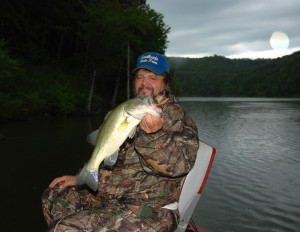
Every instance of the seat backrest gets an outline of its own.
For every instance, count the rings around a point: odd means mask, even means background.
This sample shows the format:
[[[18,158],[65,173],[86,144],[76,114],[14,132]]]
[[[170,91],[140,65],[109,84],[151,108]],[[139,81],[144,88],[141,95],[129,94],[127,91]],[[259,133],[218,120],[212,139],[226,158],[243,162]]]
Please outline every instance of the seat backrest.
[[[181,192],[178,204],[178,208],[180,213],[180,222],[175,232],[185,231],[199,199],[201,195],[212,165],[216,151],[215,148],[207,144],[200,140],[199,146],[200,144],[199,149],[197,153],[196,161],[194,166],[187,176],[183,179],[181,188]]]

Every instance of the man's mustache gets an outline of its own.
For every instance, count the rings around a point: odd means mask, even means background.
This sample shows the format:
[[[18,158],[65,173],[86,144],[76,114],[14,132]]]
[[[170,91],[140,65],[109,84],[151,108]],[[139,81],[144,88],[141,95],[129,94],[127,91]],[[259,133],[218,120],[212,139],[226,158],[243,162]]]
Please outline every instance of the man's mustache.
[[[144,89],[144,88],[152,91],[153,94],[154,90],[151,86],[143,85],[142,85],[138,88],[138,92],[139,94],[141,90]]]

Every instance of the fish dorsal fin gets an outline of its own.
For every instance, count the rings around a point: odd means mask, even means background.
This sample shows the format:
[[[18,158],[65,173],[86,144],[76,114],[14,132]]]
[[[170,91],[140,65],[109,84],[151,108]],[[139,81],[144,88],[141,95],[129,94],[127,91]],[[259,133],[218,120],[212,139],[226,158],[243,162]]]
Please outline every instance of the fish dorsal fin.
[[[112,110],[110,110],[106,115],[104,119],[105,122],[106,120],[109,116],[111,114]],[[100,126],[100,128],[101,128],[101,127]]]
[[[126,119],[125,120],[121,122],[117,129],[118,132],[122,132],[126,131],[127,128],[129,123],[128,123]]]
[[[106,120],[109,116],[111,114],[112,110],[108,112],[105,117],[102,124],[99,128],[99,129],[96,130],[91,132],[86,138],[87,142],[94,146],[95,146],[96,142],[96,140],[98,133],[100,129],[103,125]]]
[[[87,142],[94,146],[95,146],[96,142],[97,134],[98,136],[99,129],[98,129],[94,131],[89,134],[86,138]]]
[[[116,162],[118,157],[119,149],[117,151],[110,156],[105,159],[104,160],[104,164],[108,166],[113,166]]]

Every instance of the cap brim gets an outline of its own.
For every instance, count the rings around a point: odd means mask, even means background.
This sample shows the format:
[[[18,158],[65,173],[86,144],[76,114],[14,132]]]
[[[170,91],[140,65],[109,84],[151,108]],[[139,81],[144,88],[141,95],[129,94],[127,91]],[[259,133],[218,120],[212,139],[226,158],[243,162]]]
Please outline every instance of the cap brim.
[[[156,74],[156,75],[160,75],[164,72],[161,73],[158,73],[156,72],[152,69],[148,67],[142,66],[140,67],[135,68],[132,72],[133,73],[139,69],[146,69]]]

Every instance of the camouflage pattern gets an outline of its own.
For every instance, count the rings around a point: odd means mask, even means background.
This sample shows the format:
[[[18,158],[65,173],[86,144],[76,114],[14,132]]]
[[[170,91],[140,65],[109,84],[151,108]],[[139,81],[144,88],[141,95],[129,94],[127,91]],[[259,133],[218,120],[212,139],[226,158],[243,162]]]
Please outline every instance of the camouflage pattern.
[[[87,189],[76,187],[70,187],[63,189],[56,188],[54,189],[45,189],[42,200],[43,202],[43,210],[46,221],[49,226],[48,231],[114,231],[129,231],[135,232],[139,231],[143,232],[162,231],[173,231],[177,226],[179,218],[178,212],[160,208],[161,207],[154,208],[157,213],[156,219],[154,220],[150,218],[143,219],[139,219],[135,213],[138,207],[138,206],[122,204],[115,202],[108,203],[100,199],[94,194]]]
[[[120,149],[118,160],[114,166],[108,167],[100,164],[99,175],[99,184],[98,191],[94,193],[86,187],[75,187],[63,189],[47,189],[43,195],[43,211],[50,231],[63,231],[68,228],[72,231],[174,231],[179,221],[179,210],[169,210],[162,207],[171,203],[178,201],[180,192],[180,184],[183,177],[190,171],[194,164],[199,144],[197,128],[191,118],[181,106],[177,104],[173,96],[168,96],[167,100],[158,102],[163,112],[164,125],[162,129],[154,133],[148,134],[138,127],[135,137],[126,141]],[[143,202],[154,209],[156,213],[155,218],[139,219],[137,213],[139,207]]]

